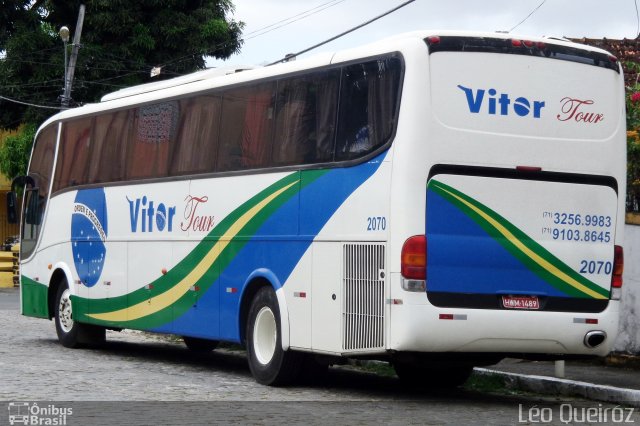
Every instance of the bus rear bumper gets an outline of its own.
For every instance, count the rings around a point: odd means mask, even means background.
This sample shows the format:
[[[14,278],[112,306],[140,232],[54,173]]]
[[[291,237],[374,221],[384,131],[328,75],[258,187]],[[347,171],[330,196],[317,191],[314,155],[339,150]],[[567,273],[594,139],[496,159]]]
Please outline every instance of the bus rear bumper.
[[[388,350],[403,352],[464,352],[476,353],[483,352],[512,354],[516,353],[531,354],[605,356],[611,351],[618,332],[619,308],[619,301],[611,301],[603,312],[597,313],[471,309],[439,308],[433,306],[426,301],[426,295],[420,294],[427,303],[411,304],[405,299],[403,304],[391,305],[390,326]],[[604,339],[600,344],[590,347],[589,343],[597,343],[598,339],[588,338],[601,334]],[[415,294],[408,297],[412,299],[419,295]]]

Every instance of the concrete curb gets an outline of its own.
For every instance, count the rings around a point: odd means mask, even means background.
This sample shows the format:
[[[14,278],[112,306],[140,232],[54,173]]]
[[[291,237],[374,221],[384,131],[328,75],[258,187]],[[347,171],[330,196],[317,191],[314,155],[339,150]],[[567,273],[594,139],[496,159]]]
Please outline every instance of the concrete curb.
[[[638,408],[640,408],[640,390],[619,388],[606,385],[600,385],[584,382],[544,376],[518,374],[482,368],[474,368],[475,374],[487,376],[499,376],[506,380],[507,386],[526,391],[544,394],[562,396],[577,396],[591,400],[613,403]]]

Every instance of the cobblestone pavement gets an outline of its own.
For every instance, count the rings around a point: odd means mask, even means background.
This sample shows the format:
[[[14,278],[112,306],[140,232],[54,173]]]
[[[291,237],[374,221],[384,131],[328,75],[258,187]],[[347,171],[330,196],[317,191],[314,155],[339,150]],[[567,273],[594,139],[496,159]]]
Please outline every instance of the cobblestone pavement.
[[[332,368],[320,383],[284,388],[275,388],[259,385],[252,378],[243,354],[226,350],[200,356],[189,352],[181,342],[170,342],[167,338],[134,331],[108,332],[106,345],[96,349],[67,349],[58,344],[53,322],[20,316],[17,310],[17,292],[2,290],[0,295],[0,399],[7,406],[13,401],[38,402],[40,409],[53,406],[46,415],[55,416],[59,407],[74,407],[73,415],[66,416],[64,424],[224,424],[229,423],[278,424],[315,424],[335,423],[350,424],[517,424],[528,415],[530,407],[550,406],[556,416],[550,424],[563,424],[567,417],[560,418],[560,401],[535,396],[483,394],[462,389],[425,394],[415,393],[404,388],[396,378]],[[8,411],[0,411],[0,425],[8,424]],[[593,402],[571,401],[572,406],[591,407]]]

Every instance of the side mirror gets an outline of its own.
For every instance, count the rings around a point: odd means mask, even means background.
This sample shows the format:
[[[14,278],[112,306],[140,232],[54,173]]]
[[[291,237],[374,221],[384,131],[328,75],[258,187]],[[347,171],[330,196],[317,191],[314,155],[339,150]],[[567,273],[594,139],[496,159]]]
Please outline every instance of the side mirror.
[[[8,223],[13,224],[17,224],[17,200],[16,195],[14,191],[11,191],[7,193],[6,201],[7,205],[7,217]]]
[[[21,192],[28,187],[34,187],[35,183],[34,179],[30,176],[19,176],[14,178],[11,184],[11,191],[7,193],[7,197],[6,201],[7,205],[7,221],[12,224],[18,223],[17,204],[17,196],[16,194],[19,187]]]

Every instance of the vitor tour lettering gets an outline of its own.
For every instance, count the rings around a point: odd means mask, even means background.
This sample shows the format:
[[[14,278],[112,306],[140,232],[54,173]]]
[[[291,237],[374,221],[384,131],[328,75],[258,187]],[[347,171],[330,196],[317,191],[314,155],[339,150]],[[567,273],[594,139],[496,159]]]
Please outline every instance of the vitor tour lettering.
[[[580,123],[597,123],[604,120],[604,114],[588,111],[587,108],[595,103],[591,99],[583,100],[569,97],[565,97],[560,101],[561,105],[561,112],[557,115],[557,119],[562,122],[573,121]]]
[[[474,89],[458,85],[457,87],[462,90],[465,94],[470,113],[479,113],[484,112],[490,115],[500,115],[505,116],[509,115],[511,111],[521,117],[531,116],[534,118],[540,118],[542,109],[545,107],[545,101],[535,100],[532,101],[524,97],[518,97],[512,100],[511,96],[506,93],[499,93],[494,89]]]
[[[208,232],[212,229],[215,223],[214,216],[200,214],[199,210],[200,206],[208,201],[208,196],[196,197],[189,195],[185,198],[184,221],[180,224],[182,231]]]
[[[131,232],[152,232],[156,231],[160,232],[164,231],[173,232],[173,222],[176,211],[176,206],[167,207],[164,203],[154,203],[154,201],[147,198],[147,196],[131,200],[126,196],[129,205]]]

